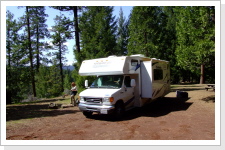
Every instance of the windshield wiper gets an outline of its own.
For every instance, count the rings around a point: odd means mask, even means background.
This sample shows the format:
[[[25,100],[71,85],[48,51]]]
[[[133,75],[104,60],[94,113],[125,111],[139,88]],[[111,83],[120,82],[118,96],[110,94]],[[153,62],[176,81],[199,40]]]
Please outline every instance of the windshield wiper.
[[[90,86],[90,88],[111,88],[116,89],[120,87],[115,86]]]
[[[90,86],[90,88],[99,88],[99,86]]]
[[[116,89],[120,87],[115,86],[109,86],[109,88],[113,88]]]

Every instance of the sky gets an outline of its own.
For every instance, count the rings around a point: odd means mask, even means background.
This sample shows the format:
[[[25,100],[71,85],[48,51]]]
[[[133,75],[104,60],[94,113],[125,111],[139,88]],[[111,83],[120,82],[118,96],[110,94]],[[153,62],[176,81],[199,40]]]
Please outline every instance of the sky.
[[[75,44],[75,39],[70,39],[72,40],[68,40],[67,43],[64,44],[67,45],[68,49],[68,51],[65,56],[67,59],[68,61],[63,65],[71,65],[76,62],[75,57],[73,53],[73,47]],[[48,14],[47,20],[46,23],[48,26],[48,28],[52,28],[50,27],[54,25],[54,19],[56,15],[60,15],[60,10],[59,12],[58,10],[52,8],[46,7],[45,13]],[[131,11],[133,6],[115,6],[114,9],[113,15],[115,15],[117,19],[119,16],[119,12],[121,7],[123,9],[123,13],[126,18],[127,19],[130,14],[130,10]],[[25,13],[25,8],[19,8],[16,6],[8,6],[7,5],[6,10],[8,10],[14,14],[14,19],[15,19],[24,15]],[[73,14],[70,12],[61,12],[62,13],[64,14],[72,20],[73,18]]]

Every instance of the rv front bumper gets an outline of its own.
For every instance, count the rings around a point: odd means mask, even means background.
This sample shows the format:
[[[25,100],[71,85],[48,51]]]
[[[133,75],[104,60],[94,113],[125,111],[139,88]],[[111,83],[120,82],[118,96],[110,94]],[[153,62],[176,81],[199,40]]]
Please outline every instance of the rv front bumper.
[[[113,112],[115,108],[113,105],[108,105],[110,106],[106,105],[90,105],[83,103],[79,103],[79,106],[78,106],[81,111],[96,112],[102,114],[109,114],[113,113]]]

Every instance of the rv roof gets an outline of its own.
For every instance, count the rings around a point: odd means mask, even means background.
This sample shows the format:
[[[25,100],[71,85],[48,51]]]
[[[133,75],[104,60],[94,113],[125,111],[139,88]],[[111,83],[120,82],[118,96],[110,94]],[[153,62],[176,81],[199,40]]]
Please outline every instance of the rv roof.
[[[170,62],[168,61],[155,58],[150,58],[157,61],[159,61]]]
[[[110,55],[112,56],[108,56],[108,58],[117,57],[116,55]]]
[[[114,56],[113,57],[99,58],[100,59],[85,60],[83,61],[79,71],[80,76],[81,75],[98,75],[115,74],[123,74],[125,73],[124,69],[124,65],[126,60],[126,56],[122,56],[118,57]]]
[[[132,57],[138,57],[136,56],[141,57],[146,57],[144,55],[140,54],[136,54],[134,55],[129,56]]]
[[[81,75],[107,75],[112,74],[110,75],[117,74],[129,74],[130,72],[129,65],[128,61],[129,62],[133,59],[143,61],[149,61],[153,60],[158,61],[165,61],[153,58],[144,57],[144,55],[133,55],[131,56],[111,56],[104,58],[100,58],[88,60],[85,60],[83,61],[79,71],[80,76]]]

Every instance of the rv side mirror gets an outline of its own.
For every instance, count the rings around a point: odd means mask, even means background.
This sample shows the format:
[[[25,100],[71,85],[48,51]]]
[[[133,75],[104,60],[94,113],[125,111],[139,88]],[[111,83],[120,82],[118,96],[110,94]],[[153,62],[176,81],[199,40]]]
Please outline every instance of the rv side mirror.
[[[88,80],[85,80],[85,88],[88,88]]]
[[[131,84],[130,82],[131,87],[135,87],[136,85],[135,79],[131,79]]]

